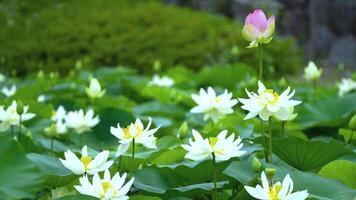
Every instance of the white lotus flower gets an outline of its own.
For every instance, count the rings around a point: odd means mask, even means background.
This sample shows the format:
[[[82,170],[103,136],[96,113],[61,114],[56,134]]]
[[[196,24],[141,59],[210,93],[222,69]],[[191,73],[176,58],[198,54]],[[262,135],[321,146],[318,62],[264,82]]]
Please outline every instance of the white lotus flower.
[[[158,127],[154,129],[150,129],[151,124],[152,120],[150,117],[149,120],[147,127],[145,129],[140,119],[136,119],[135,124],[131,123],[128,127],[124,128],[121,128],[119,123],[118,122],[116,129],[115,127],[111,127],[110,131],[112,135],[119,139],[120,144],[116,153],[116,157],[121,155],[127,151],[132,141],[135,140],[135,143],[138,143],[143,145],[148,148],[152,149],[156,149],[157,148],[156,143],[156,137],[154,137],[154,133],[160,128]]]
[[[105,88],[104,90],[102,89],[100,84],[98,80],[96,78],[92,78],[90,81],[90,83],[89,87],[85,89],[87,95],[91,98],[93,98],[93,99],[102,97],[105,93],[106,92]]]
[[[73,128],[79,134],[84,133],[82,132],[90,131],[92,127],[96,126],[100,121],[99,117],[98,116],[94,117],[94,111],[91,109],[89,109],[84,115],[84,111],[82,109],[78,111],[70,111],[65,117],[65,122],[68,128]]]
[[[314,62],[310,61],[309,62],[306,68],[304,68],[304,77],[306,80],[310,80],[314,81],[319,79],[322,73],[322,69],[318,69]]]
[[[14,100],[13,100],[10,106],[5,110],[3,106],[0,106],[0,122],[1,120],[0,127],[0,132],[3,132],[7,130],[12,126],[19,126],[20,122],[20,114],[17,113],[17,102]],[[23,108],[23,112],[21,115],[21,122],[27,121],[35,117],[35,114],[33,113],[27,113],[29,108],[28,106],[24,106]]]
[[[66,134],[67,132],[67,126],[65,122],[66,112],[66,111],[63,106],[59,106],[56,111],[53,112],[51,119],[54,123],[44,131],[55,134]]]
[[[238,157],[242,155],[246,152],[240,149],[243,147],[243,143],[241,143],[241,138],[239,137],[234,141],[234,133],[230,135],[230,136],[226,138],[228,131],[224,130],[219,133],[217,137],[212,137],[204,139],[197,131],[193,129],[192,134],[193,132],[194,142],[191,138],[189,141],[189,145],[184,144],[182,147],[189,152],[185,156],[185,158],[197,161],[208,159],[212,159],[214,154],[216,162],[220,162],[228,160],[233,157]]]
[[[155,85],[161,87],[170,87],[174,85],[174,80],[170,78],[167,76],[163,76],[162,78],[158,75],[154,75],[152,79],[153,80],[149,82],[149,85]]]
[[[285,177],[282,183],[278,182],[273,185],[269,185],[266,175],[263,171],[261,177],[262,185],[258,185],[255,187],[245,186],[246,191],[253,197],[257,199],[264,200],[305,200],[308,196],[307,190],[295,192],[293,192],[293,189],[294,185],[292,180],[289,175],[289,174]]]
[[[239,102],[235,99],[231,99],[232,97],[232,93],[230,93],[226,90],[225,89],[224,93],[217,96],[214,90],[210,87],[208,87],[207,93],[204,89],[200,89],[199,95],[195,94],[192,94],[192,98],[198,105],[193,108],[192,108],[190,112],[195,113],[205,113],[204,120],[212,119],[214,123],[218,122],[219,119],[223,118],[226,114],[230,114],[234,112],[233,111],[232,107],[238,103]]]
[[[107,161],[107,160],[109,156],[109,151],[101,151],[103,152],[97,154],[94,159],[88,155],[87,146],[84,146],[82,149],[81,158],[79,159],[71,150],[67,150],[64,154],[65,159],[64,160],[60,158],[60,162],[68,169],[77,175],[81,175],[85,173],[92,175],[110,168],[113,163],[113,161]]]
[[[258,115],[262,120],[267,121],[272,116],[281,121],[285,121],[292,117],[290,112],[293,107],[303,102],[300,101],[292,100],[295,90],[291,92],[289,87],[280,95],[271,89],[266,89],[261,81],[258,82],[258,94],[253,92],[249,92],[246,88],[246,92],[249,98],[250,99],[239,98],[239,101],[243,104],[242,109],[249,111],[245,118],[245,120],[253,118]]]
[[[14,95],[15,95],[15,94],[17,90],[16,85],[12,85],[11,88],[5,87],[3,87],[1,91],[6,97],[10,97]]]
[[[354,81],[351,79],[349,79],[343,78],[339,84],[338,83],[339,91],[339,96],[342,96],[347,93],[353,90],[356,90],[356,81]]]
[[[103,179],[100,179],[98,173],[95,173],[93,177],[93,181],[91,184],[87,176],[84,176],[79,179],[80,185],[76,185],[74,186],[77,191],[82,194],[98,198],[102,200],[126,200],[130,198],[127,195],[134,181],[134,177],[124,185],[127,174],[125,172],[121,178],[119,173],[117,173],[111,178],[109,170],[105,170]]]

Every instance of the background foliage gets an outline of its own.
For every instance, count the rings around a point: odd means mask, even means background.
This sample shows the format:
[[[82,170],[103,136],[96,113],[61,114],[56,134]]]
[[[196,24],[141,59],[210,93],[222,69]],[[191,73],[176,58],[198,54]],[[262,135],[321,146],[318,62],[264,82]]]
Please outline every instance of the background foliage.
[[[15,71],[21,74],[40,69],[48,71],[54,71],[58,70],[65,73],[79,60],[84,67],[111,66],[122,64],[147,72],[152,70],[152,63],[156,60],[160,60],[164,68],[179,64],[195,69],[208,65],[224,64],[234,62],[240,62],[255,66],[255,53],[244,48],[246,44],[241,35],[242,25],[226,18],[188,9],[164,5],[157,1],[99,0],[55,1],[35,0],[20,1],[6,0],[0,3],[0,42],[2,47],[0,51],[0,66],[5,69]],[[265,54],[266,64],[270,68],[270,72],[278,71],[284,73],[294,72],[300,65],[300,55],[293,39],[289,38],[284,39],[276,37],[273,41],[273,45],[269,45]],[[238,47],[231,55],[231,51],[234,46]]]

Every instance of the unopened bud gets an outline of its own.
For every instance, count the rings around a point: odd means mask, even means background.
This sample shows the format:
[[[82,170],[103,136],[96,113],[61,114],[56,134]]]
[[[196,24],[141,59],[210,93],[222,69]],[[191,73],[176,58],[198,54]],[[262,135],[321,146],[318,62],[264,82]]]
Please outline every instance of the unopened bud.
[[[23,115],[24,109],[23,107],[24,107],[22,102],[23,101],[19,100],[17,102],[17,113],[21,115],[22,113]]]
[[[356,113],[350,120],[349,125],[350,129],[355,130],[356,130]]]
[[[252,167],[256,173],[259,172],[260,168],[261,170],[262,165],[260,161],[255,157],[253,157],[252,162]]]
[[[182,138],[187,134],[188,130],[188,126],[187,122],[184,122],[180,127],[178,131],[178,137],[181,138]]]

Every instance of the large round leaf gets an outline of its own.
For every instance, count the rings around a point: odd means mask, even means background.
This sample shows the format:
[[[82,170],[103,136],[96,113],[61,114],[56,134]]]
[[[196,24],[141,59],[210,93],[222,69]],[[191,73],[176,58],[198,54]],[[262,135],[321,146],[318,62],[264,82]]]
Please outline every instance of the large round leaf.
[[[34,165],[26,158],[25,153],[23,149],[19,143],[7,135],[0,135],[0,159],[1,157],[0,166],[0,189],[1,199],[7,200],[8,199],[17,199],[33,197],[35,194],[41,190],[41,186],[43,182],[43,177],[38,168]]]
[[[289,138],[277,139],[273,139],[273,153],[292,166],[302,170],[311,170],[322,167],[324,165],[336,159],[345,155],[352,154],[353,152],[345,147],[345,145],[335,141],[336,140],[332,140],[328,142],[318,141],[307,141],[294,137],[287,137]]]

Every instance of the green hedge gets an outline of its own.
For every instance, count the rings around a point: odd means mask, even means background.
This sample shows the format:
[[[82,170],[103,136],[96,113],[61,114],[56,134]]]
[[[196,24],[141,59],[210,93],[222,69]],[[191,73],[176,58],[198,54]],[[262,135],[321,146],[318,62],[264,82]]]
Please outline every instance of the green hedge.
[[[80,59],[85,59],[89,66],[112,66],[120,64],[127,65],[148,73],[152,68],[152,63],[159,58],[163,67],[179,64],[194,68],[199,68],[206,65],[228,62],[235,60],[230,53],[231,48],[235,45],[240,47],[239,62],[255,65],[254,59],[256,51],[244,48],[247,44],[242,38],[241,33],[242,25],[225,18],[183,8],[165,5],[155,1],[93,0],[64,0],[60,1],[30,0],[25,1],[5,0],[0,5],[0,22],[1,26],[0,35],[0,67],[10,70],[14,69],[21,74],[40,69],[48,71],[58,70],[65,73],[68,69],[73,68],[76,61]],[[299,57],[294,47],[294,41],[289,39],[285,40],[275,39],[266,58],[267,64],[273,66],[280,72],[293,72],[299,64]]]

